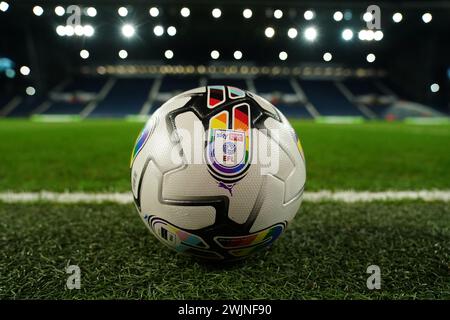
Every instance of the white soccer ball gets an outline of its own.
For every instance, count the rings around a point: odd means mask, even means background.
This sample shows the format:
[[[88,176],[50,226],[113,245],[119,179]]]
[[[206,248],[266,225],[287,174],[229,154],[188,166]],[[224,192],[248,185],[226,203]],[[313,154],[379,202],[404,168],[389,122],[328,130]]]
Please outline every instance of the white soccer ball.
[[[132,153],[131,166],[131,179],[132,191],[137,209],[141,217],[152,233],[163,243],[181,253],[208,259],[239,259],[270,245],[278,238],[296,214],[301,204],[306,177],[304,157],[300,142],[288,121],[271,103],[255,94],[230,86],[209,86],[195,89],[179,94],[165,103],[151,116],[138,138]]]

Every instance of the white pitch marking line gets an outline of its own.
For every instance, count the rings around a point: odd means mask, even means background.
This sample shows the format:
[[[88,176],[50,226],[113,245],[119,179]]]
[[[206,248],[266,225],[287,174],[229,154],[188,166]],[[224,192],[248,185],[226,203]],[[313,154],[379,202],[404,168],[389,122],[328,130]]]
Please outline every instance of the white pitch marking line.
[[[305,192],[304,197],[304,202],[318,202],[329,201],[349,203],[356,202],[390,201],[401,200],[412,200],[439,201],[450,202],[450,190],[430,190],[408,191],[388,191],[380,192],[358,191],[332,191],[325,190],[314,192]],[[121,193],[97,193],[75,192],[65,192],[61,193],[45,191],[37,192],[14,192],[0,192],[0,201],[11,203],[18,203],[37,202],[42,201],[54,203],[102,203],[107,202],[123,204],[132,203],[133,199],[131,193],[127,192]]]

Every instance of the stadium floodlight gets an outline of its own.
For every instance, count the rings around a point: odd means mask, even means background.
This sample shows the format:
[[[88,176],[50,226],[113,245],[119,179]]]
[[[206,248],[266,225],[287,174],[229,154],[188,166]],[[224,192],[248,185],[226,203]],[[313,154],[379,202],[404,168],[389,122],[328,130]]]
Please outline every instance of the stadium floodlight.
[[[241,59],[243,55],[241,51],[237,50],[236,50],[233,55],[236,60],[240,60]]]
[[[348,41],[352,40],[352,39],[354,35],[353,31],[352,30],[347,28],[342,31],[342,36],[343,40]]]
[[[281,51],[279,54],[279,59],[283,61],[284,61],[288,58],[288,54],[284,51]]]
[[[313,19],[315,17],[315,13],[311,10],[308,10],[304,12],[304,16],[305,20],[309,20],[308,21]]]
[[[8,10],[9,6],[9,4],[7,2],[3,1],[1,1],[0,4],[0,11],[5,12]]]
[[[166,59],[172,59],[174,55],[173,51],[171,50],[166,50],[164,54]]]
[[[431,84],[430,88],[431,92],[435,93],[439,91],[440,89],[440,88],[439,84],[435,83]]]
[[[27,66],[23,66],[19,69],[21,74],[25,76],[28,76],[29,75],[31,71],[29,67]]]
[[[247,19],[250,19],[251,18],[253,13],[252,10],[247,8],[248,9],[244,9],[243,12],[243,17]]]
[[[175,36],[177,32],[177,31],[176,27],[172,26],[170,26],[167,28],[167,32],[169,36]]]
[[[304,34],[305,39],[311,42],[315,41],[317,37],[317,29],[314,27],[309,27],[305,29]]]
[[[56,15],[61,16],[63,16],[65,14],[65,10],[64,7],[60,6],[56,6],[58,7],[55,7],[54,11]]]
[[[34,5],[33,10],[34,15],[39,16],[41,16],[44,12],[43,8],[40,6],[35,6]]]
[[[398,23],[402,21],[403,17],[403,15],[401,13],[397,12],[393,14],[392,18],[395,23]]]
[[[218,8],[214,8],[212,11],[212,16],[217,19],[218,18],[220,18],[222,13],[220,9]]]
[[[289,38],[293,39],[297,37],[298,33],[298,32],[296,28],[289,28],[288,30],[288,34],[287,32]]]
[[[276,9],[273,14],[274,18],[277,19],[281,19],[283,16],[283,11],[279,9]]]
[[[367,62],[372,63],[375,61],[376,57],[373,53],[371,53],[367,55],[366,58]]]
[[[324,52],[323,59],[324,61],[328,62],[332,60],[332,54],[328,52],[326,52],[325,54]]]
[[[65,28],[65,35],[70,37],[74,35],[75,33],[74,27],[70,25],[66,25]]]
[[[122,26],[122,34],[127,38],[128,38],[132,37],[135,33],[135,29],[133,25],[129,24],[126,24]]]
[[[431,13],[427,12],[428,13],[424,13],[422,16],[422,19],[424,23],[428,23],[431,22],[432,18],[432,17]]]
[[[91,37],[93,36],[95,31],[93,27],[90,25],[85,25],[83,28],[83,32],[86,37]]]
[[[89,54],[90,55],[88,50],[83,49],[83,50],[80,51],[80,56],[82,59],[86,59],[89,58]]]
[[[158,8],[156,7],[151,7],[149,10],[149,12],[150,16],[155,17],[159,16],[159,12],[160,13]]]
[[[363,41],[367,40],[367,30],[363,29],[359,31],[358,36],[359,40]]]
[[[366,30],[366,39],[364,40],[369,41],[373,41],[375,37],[375,32],[372,30]]]
[[[212,59],[216,60],[217,59],[221,56],[220,55],[219,51],[215,50],[211,51],[211,55],[210,53]]]
[[[336,11],[333,15],[333,19],[338,22],[342,20],[344,16],[342,12],[340,11]]]
[[[125,7],[120,7],[118,10],[118,14],[122,17],[126,17],[128,14],[128,9]]]
[[[154,34],[158,37],[162,36],[164,33],[164,28],[160,25],[156,25],[158,26],[155,26],[153,30]]]
[[[190,16],[190,9],[186,7],[183,7],[180,11],[180,12],[183,18],[184,16],[185,18]]]
[[[128,52],[126,50],[122,49],[123,50],[120,50],[118,54],[121,59],[126,59],[128,56]]]
[[[83,36],[84,34],[84,29],[82,25],[76,25],[74,29],[75,35],[79,36]]]
[[[384,35],[384,33],[380,30],[378,30],[374,32],[374,40],[377,41],[381,41],[383,39]]]
[[[363,20],[366,22],[371,22],[374,18],[373,14],[370,12],[365,12],[363,15]]]
[[[265,35],[267,38],[271,38],[275,35],[275,31],[274,28],[270,27],[267,27],[265,30]]]
[[[87,15],[91,17],[95,17],[97,15],[97,11],[96,8],[92,7],[88,7],[86,11]]]
[[[65,36],[66,34],[66,30],[65,26],[61,25],[59,25],[58,27],[57,25],[56,32],[59,36]]]
[[[30,96],[31,96],[35,95],[36,91],[34,87],[30,86],[28,86],[25,91],[26,91],[26,94]]]

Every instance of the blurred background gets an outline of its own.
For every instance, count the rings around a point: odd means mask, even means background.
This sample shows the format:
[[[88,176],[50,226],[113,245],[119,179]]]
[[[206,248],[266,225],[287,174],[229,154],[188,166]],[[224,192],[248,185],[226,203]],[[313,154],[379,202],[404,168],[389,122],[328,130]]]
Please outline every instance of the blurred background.
[[[203,85],[220,84],[231,85],[258,93],[276,105],[289,117],[325,121],[358,122],[368,119],[423,121],[445,121],[449,113],[450,77],[450,1],[381,1],[374,3],[359,1],[135,1],[51,1],[0,1],[0,117],[31,117],[35,119],[71,119],[109,117],[144,118],[152,113],[167,99],[180,92]]]

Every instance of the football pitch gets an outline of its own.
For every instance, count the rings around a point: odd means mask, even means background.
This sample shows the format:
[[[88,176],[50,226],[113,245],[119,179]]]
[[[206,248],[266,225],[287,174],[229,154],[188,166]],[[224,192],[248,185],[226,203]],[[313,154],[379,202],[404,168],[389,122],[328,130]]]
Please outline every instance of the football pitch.
[[[215,265],[178,255],[164,247],[149,232],[139,218],[132,204],[104,203],[0,202],[0,299],[58,299],[62,298],[99,299],[260,299],[450,299],[450,201],[403,200],[399,201],[369,201],[352,203],[337,201],[305,201],[295,219],[274,246],[239,263]],[[377,122],[346,125],[322,124],[305,121],[292,121],[305,149],[307,172],[306,192],[350,190],[364,192],[427,191],[438,190],[450,192],[450,125],[436,125],[432,126]],[[130,187],[128,166],[133,145],[143,123],[107,120],[64,123],[46,123],[23,120],[0,120],[0,193],[38,192],[42,191],[96,193],[128,192]],[[81,270],[81,290],[67,290],[67,265],[78,265]],[[370,275],[366,271],[369,265],[378,265],[381,271],[381,290],[369,290],[365,282]]]

